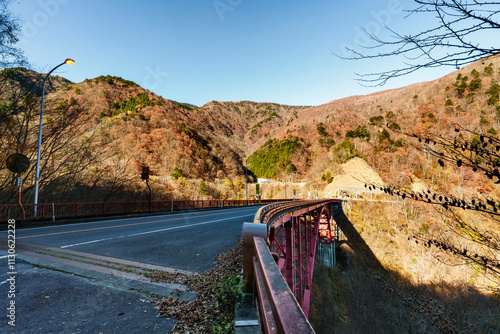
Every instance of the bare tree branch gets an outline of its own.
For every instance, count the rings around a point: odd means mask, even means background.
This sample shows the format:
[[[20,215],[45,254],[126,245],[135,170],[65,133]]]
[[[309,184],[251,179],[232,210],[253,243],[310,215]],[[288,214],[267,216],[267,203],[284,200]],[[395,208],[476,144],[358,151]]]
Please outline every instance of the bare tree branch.
[[[364,31],[376,45],[370,46],[357,45],[365,51],[357,51],[352,48],[347,48],[347,51],[352,52],[350,56],[337,56],[343,59],[350,60],[375,59],[393,57],[404,57],[404,64],[398,68],[385,71],[361,74],[356,73],[357,79],[362,85],[373,86],[381,86],[391,79],[407,75],[424,68],[431,68],[443,66],[453,66],[458,68],[485,57],[494,55],[500,52],[499,42],[494,39],[489,39],[487,45],[483,42],[479,42],[481,37],[500,28],[500,2],[491,1],[467,0],[435,0],[427,1],[415,0],[417,7],[408,11],[407,17],[418,16],[427,19],[430,14],[434,14],[434,22],[433,26],[417,33],[406,35],[385,27],[392,37],[384,39]]]

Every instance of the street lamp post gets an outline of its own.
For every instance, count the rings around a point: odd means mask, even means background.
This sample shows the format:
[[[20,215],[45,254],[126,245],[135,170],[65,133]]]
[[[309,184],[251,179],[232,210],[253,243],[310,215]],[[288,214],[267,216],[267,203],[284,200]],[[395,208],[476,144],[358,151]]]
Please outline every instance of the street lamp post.
[[[44,105],[45,85],[46,81],[52,72],[53,72],[58,68],[65,64],[72,65],[76,62],[72,59],[66,59],[64,62],[58,65],[51,70],[45,77],[43,81],[42,98],[41,107],[40,122],[39,127],[38,144],[37,157],[36,168],[35,187],[34,204],[35,204],[34,208],[34,212],[35,218],[37,213],[38,195],[39,184],[40,162],[41,149],[42,133],[43,115]]]

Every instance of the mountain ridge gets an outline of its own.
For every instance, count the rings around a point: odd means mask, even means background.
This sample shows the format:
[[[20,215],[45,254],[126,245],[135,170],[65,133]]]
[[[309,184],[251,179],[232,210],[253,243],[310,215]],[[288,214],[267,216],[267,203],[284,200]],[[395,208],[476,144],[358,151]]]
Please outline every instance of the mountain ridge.
[[[411,139],[383,129],[387,125],[420,135],[433,131],[443,134],[451,133],[454,123],[462,123],[494,133],[500,132],[497,92],[490,93],[500,79],[500,57],[496,56],[469,65],[439,79],[363,95],[354,95],[316,106],[291,106],[268,102],[238,101],[213,101],[201,106],[166,99],[130,81],[118,77],[102,76],[77,83],[56,79],[61,85],[46,95],[46,123],[55,117],[57,110],[78,107],[85,127],[83,138],[90,138],[95,151],[101,153],[98,165],[90,164],[85,176],[92,178],[92,169],[110,171],[113,165],[121,165],[123,185],[132,180],[133,189],[143,189],[136,178],[143,166],[148,166],[153,176],[159,180],[156,198],[189,197],[193,191],[185,192],[186,185],[191,183],[195,189],[202,179],[211,185],[208,190],[194,191],[196,197],[207,198],[241,196],[247,159],[252,182],[259,174],[254,174],[251,162],[260,165],[274,153],[275,176],[281,180],[292,177],[316,184],[323,190],[327,185],[321,178],[326,174],[339,175],[340,165],[353,156],[361,157],[380,174],[386,183],[409,188],[414,177],[431,186],[447,189],[443,182],[436,183],[427,171],[435,168],[435,162],[426,162],[421,153],[411,147]],[[299,139],[286,156],[268,151],[275,150],[295,138]],[[32,185],[32,171],[27,174],[27,186]],[[34,132],[29,137],[32,143],[37,139]],[[265,145],[274,140],[276,146]],[[117,178],[111,173],[105,177]],[[473,188],[473,182],[467,182],[468,186]]]

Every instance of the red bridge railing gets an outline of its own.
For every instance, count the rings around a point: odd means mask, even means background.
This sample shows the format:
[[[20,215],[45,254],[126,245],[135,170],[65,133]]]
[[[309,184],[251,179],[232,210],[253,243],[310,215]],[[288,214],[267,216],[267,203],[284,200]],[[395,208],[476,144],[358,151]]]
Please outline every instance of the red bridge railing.
[[[341,205],[341,200],[332,199],[296,202],[277,203],[261,208],[255,217],[254,223],[244,223],[243,232],[244,261],[243,266],[243,278],[246,283],[244,290],[248,293],[253,293],[258,312],[260,330],[264,333],[279,333],[294,334],[315,333],[307,319],[309,311],[316,248],[320,224],[327,224],[332,229],[332,215],[335,205]]]
[[[153,212],[169,212],[184,211],[190,209],[196,209],[239,206],[252,205],[261,203],[265,204],[279,202],[284,200],[248,200],[211,200],[179,201],[172,200],[168,201],[146,201],[124,202],[99,202],[77,203],[54,203],[36,204],[36,211],[34,204],[23,205],[24,211],[24,219],[23,216],[23,211],[19,205],[10,204],[6,205],[0,204],[0,223],[11,219],[46,220],[67,219],[83,217],[93,217],[113,215],[139,214]]]

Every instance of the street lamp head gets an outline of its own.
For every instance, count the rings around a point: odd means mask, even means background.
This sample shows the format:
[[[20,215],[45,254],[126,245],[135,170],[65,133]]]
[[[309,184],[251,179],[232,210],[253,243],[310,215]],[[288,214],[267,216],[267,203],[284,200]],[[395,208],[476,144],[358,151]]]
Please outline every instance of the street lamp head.
[[[65,63],[69,65],[72,65],[76,62],[72,59],[67,59],[66,58]]]

